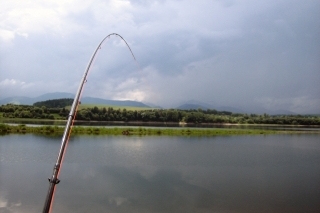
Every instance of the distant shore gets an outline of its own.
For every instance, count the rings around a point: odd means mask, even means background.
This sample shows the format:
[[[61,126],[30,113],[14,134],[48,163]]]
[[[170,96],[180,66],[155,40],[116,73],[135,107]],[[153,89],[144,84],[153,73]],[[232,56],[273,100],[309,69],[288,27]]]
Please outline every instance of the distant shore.
[[[251,129],[247,128],[243,129],[239,128],[194,128],[182,127],[178,128],[162,127],[129,127],[103,127],[93,126],[95,127],[87,126],[74,126],[72,130],[72,134],[77,135],[124,135],[128,136],[132,135],[143,136],[211,136],[234,135],[258,135],[281,134],[302,134],[311,133],[320,134],[320,131],[287,130],[279,129],[280,130],[264,129]],[[48,125],[42,126],[29,126],[22,124],[16,125],[0,124],[0,134],[24,134],[29,133],[49,135],[62,135],[64,131],[64,126],[52,126]]]
[[[181,127],[212,126],[258,126],[265,127],[263,126],[278,127],[307,127],[320,128],[320,125],[304,125],[298,124],[294,125],[290,124],[251,124],[243,123],[245,124],[235,123],[208,123],[204,122],[200,123],[175,122],[168,122],[146,121],[93,121],[79,120],[75,120],[74,123],[75,125],[80,124],[98,124],[95,126],[104,126],[104,123],[106,126],[110,125],[128,124],[134,126],[156,126],[154,127],[163,126],[168,126],[168,127],[172,126]],[[54,120],[50,119],[42,119],[20,118],[0,118],[0,123],[9,124],[9,123],[16,124],[28,124],[51,125],[65,125],[68,120],[56,119]],[[91,125],[94,126],[96,125]]]

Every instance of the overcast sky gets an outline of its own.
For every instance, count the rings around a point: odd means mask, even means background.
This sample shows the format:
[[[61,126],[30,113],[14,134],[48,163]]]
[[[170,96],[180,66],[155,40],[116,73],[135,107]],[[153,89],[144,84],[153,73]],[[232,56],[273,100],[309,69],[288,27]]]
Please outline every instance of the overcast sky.
[[[180,0],[137,1],[114,0],[14,0],[2,1],[0,11],[0,98],[11,96],[25,96],[34,97],[49,92],[66,92],[75,93],[91,56],[93,52],[103,38],[110,33],[119,33],[130,46],[138,62],[135,62],[129,50],[119,37],[113,36],[106,40],[93,65],[82,95],[119,100],[134,100],[153,103],[165,107],[174,107],[185,101],[196,100],[218,106],[228,106],[252,109],[262,107],[269,110],[284,109],[299,113],[320,113],[320,0],[208,0],[190,1]]]

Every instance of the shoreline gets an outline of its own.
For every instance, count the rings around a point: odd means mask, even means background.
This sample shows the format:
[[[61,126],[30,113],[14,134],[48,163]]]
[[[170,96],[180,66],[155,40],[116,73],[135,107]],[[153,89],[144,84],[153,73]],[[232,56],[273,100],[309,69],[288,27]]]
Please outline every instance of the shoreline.
[[[303,127],[320,128],[320,125],[303,125],[299,124],[295,125],[291,124],[251,124],[229,123],[197,123],[175,122],[167,122],[145,121],[92,121],[80,120],[76,120],[75,119],[74,124],[128,124],[133,124],[133,126],[144,126],[148,127],[151,125],[155,125],[155,127],[170,125],[169,126],[166,127],[175,126],[184,127],[189,128],[187,127],[206,126],[255,126],[260,127],[258,126],[265,127],[269,126],[272,127]],[[50,125],[54,125],[55,122],[59,123],[60,122],[65,124],[68,120],[61,120],[39,119],[31,119],[27,118],[23,119],[2,119],[4,118],[0,119],[0,123],[7,124],[29,124]],[[47,122],[51,124],[41,124]],[[23,123],[29,121],[31,123]],[[105,126],[103,125],[96,125],[99,126]]]
[[[205,136],[221,136],[244,135],[260,135],[283,134],[320,134],[320,130],[306,130],[284,129],[259,129],[223,128],[191,128],[185,127],[177,128],[165,127],[167,128],[159,127],[141,127],[143,126],[135,127],[110,127],[84,126],[73,126],[71,135],[123,135],[128,136],[132,135],[141,136]],[[28,126],[23,124],[17,125],[0,124],[0,134],[4,135],[9,134],[27,134],[58,135],[62,135],[64,131],[65,127],[61,126]]]

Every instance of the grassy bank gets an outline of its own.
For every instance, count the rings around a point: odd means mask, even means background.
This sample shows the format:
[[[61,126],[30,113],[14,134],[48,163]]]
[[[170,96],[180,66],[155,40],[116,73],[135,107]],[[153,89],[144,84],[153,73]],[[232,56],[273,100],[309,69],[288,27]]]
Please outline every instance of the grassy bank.
[[[231,135],[249,135],[272,134],[288,134],[307,133],[300,131],[293,131],[273,130],[251,129],[215,129],[183,128],[146,128],[142,127],[134,128],[127,127],[121,128],[87,127],[75,126],[72,130],[72,134],[77,135],[124,135],[155,136],[159,135],[168,136],[208,136]],[[13,125],[0,124],[0,134],[23,134],[30,133],[52,135],[62,135],[64,131],[64,127],[54,126],[37,126],[35,127],[23,125],[11,126]]]

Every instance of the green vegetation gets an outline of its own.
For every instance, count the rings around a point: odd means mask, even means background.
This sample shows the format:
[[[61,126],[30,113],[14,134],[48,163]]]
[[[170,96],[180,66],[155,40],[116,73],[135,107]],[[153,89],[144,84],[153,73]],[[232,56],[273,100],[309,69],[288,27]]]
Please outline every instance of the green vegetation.
[[[56,99],[38,102],[34,103],[33,106],[39,107],[54,108],[64,108],[68,110],[70,110],[74,99],[70,98],[65,98],[61,99]],[[124,110],[122,109],[133,110],[140,110],[153,109],[148,107],[144,107],[124,106],[118,106],[103,104],[82,104],[81,101],[78,107],[78,110],[89,108],[97,107],[102,109],[102,108],[106,107],[105,108],[111,107],[117,109]]]
[[[123,109],[135,111],[134,110],[140,111],[141,110],[151,110],[152,108],[143,107],[127,106],[117,106],[102,104],[81,104],[78,106],[78,110],[89,109],[96,107],[100,108],[98,109],[109,108],[118,109],[123,110]],[[71,104],[70,106],[66,106],[65,108],[69,110],[71,109]]]
[[[0,106],[0,113],[1,117],[0,118],[20,118],[47,119],[52,119],[50,120],[59,119],[65,119],[65,118],[69,111],[68,111],[64,108],[48,108],[44,106],[41,107],[28,105],[20,105],[6,104],[8,105],[4,105]]]
[[[64,98],[62,99],[58,99],[43,101],[34,103],[33,106],[40,107],[45,106],[43,107],[52,108],[62,108],[67,106],[72,105],[74,99],[68,98]]]
[[[218,111],[213,109],[203,110],[199,109],[189,110],[167,109],[135,109],[129,110],[126,108],[120,108],[116,109],[112,107],[99,107],[95,106],[86,108],[87,107],[79,105],[81,106],[76,115],[76,120],[91,121],[102,121],[145,122],[158,122],[207,123],[211,123],[220,124],[224,123],[235,124],[259,124],[294,125],[320,125],[320,115],[274,115],[274,116],[266,114],[261,115],[253,114],[243,114],[224,111]],[[38,107],[40,106],[18,105],[9,104],[0,106],[0,118],[21,119],[40,119],[65,120],[69,113],[69,109],[65,107],[57,108],[49,108],[45,106]]]
[[[72,130],[72,135],[124,135],[131,136],[129,135],[146,136],[210,136],[233,135],[249,135],[272,134],[296,134],[305,133],[307,132],[295,131],[272,130],[250,129],[212,129],[190,128],[145,128],[141,127],[135,128],[123,128],[87,127],[75,126]],[[33,133],[37,134],[56,135],[62,135],[65,127],[55,126],[36,126],[38,127],[22,125],[11,126],[13,125],[0,124],[0,134],[8,134],[12,133],[19,134]],[[309,130],[308,133],[312,133]]]

